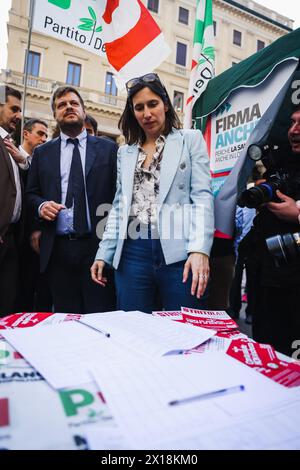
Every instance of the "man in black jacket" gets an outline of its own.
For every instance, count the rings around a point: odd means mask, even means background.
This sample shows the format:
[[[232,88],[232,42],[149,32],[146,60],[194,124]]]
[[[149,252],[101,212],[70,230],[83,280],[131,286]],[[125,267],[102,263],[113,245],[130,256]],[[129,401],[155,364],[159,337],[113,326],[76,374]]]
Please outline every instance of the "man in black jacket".
[[[28,204],[42,221],[42,233],[40,245],[40,261],[41,271],[46,272],[53,297],[55,312],[91,313],[114,309],[114,294],[112,289],[105,291],[93,283],[90,276],[90,269],[99,241],[96,234],[96,226],[100,219],[96,214],[99,206],[111,204],[115,195],[117,145],[104,139],[88,136],[84,124],[86,115],[83,101],[78,91],[71,87],[60,87],[54,94],[52,100],[52,108],[61,132],[59,137],[37,148],[35,152],[29,174],[27,189]]]
[[[280,202],[270,202],[260,210],[254,222],[254,238],[252,259],[256,260],[256,267],[259,286],[253,318],[253,336],[256,341],[272,344],[276,350],[291,356],[295,350],[293,346],[296,340],[300,340],[300,316],[299,301],[300,279],[300,264],[299,259],[280,267],[276,266],[273,258],[267,248],[265,240],[270,237],[280,234],[299,232],[300,227],[298,218],[299,212],[295,201],[300,199],[300,107],[292,113],[291,122],[288,132],[288,137],[291,148],[291,154],[286,156],[284,164],[288,171],[293,189],[293,197],[288,196],[279,191],[276,192]]]
[[[27,166],[26,158],[18,156],[11,155],[8,148],[11,144],[10,139],[10,134],[15,131],[18,124],[21,118],[21,96],[20,92],[7,86],[3,86],[0,91],[3,92],[0,101],[0,317],[14,312],[18,287],[19,262],[17,245],[21,242],[23,227],[23,187],[21,173],[22,168],[25,170]]]
[[[23,241],[20,247],[20,278],[16,308],[20,312],[44,311],[48,312],[52,310],[52,297],[48,287],[46,279],[44,275],[39,273],[39,241],[41,233],[39,225],[39,221],[34,219],[25,209],[25,224]],[[37,146],[41,145],[47,141],[48,133],[48,128],[47,123],[39,119],[29,119],[24,123],[22,144],[18,148],[11,142],[7,142],[6,146],[12,156],[17,159],[25,158],[31,164],[33,152]],[[28,175],[28,171],[22,173],[23,182],[25,187]]]

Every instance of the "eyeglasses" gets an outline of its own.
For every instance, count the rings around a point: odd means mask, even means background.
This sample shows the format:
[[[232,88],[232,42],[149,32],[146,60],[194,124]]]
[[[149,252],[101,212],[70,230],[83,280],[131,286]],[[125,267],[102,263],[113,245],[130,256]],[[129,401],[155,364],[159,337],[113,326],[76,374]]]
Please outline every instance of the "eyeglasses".
[[[161,85],[164,90],[165,88],[162,84],[159,77],[156,73],[148,73],[143,76],[130,79],[126,84],[126,89],[129,96],[130,96],[134,87],[139,84],[145,84],[157,82]]]

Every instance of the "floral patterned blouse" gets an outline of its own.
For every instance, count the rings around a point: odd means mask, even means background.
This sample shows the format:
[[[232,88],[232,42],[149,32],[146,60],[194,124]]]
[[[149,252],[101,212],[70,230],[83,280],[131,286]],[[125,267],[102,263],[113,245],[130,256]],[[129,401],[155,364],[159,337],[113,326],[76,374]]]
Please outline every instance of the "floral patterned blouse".
[[[134,178],[133,195],[131,211],[131,216],[136,218],[143,224],[152,224],[156,225],[157,219],[157,199],[159,192],[161,162],[166,139],[166,137],[161,135],[156,141],[156,149],[149,167],[149,169],[143,168],[143,165],[146,159],[147,155],[139,145],[139,153]]]

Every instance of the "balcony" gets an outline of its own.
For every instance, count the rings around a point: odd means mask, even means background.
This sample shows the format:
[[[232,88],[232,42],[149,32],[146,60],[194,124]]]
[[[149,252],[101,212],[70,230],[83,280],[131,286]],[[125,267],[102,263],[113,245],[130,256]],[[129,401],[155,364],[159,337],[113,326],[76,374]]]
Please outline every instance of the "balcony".
[[[38,77],[28,76],[27,83],[27,88],[33,88],[40,91],[45,92],[51,93],[53,89],[52,86],[52,82],[48,80]],[[5,83],[16,86],[22,88],[24,87],[24,74],[17,72],[13,72],[9,70],[2,70],[1,76],[1,80]]]
[[[184,67],[178,65],[175,65],[175,73],[184,77],[188,76],[187,75],[187,69],[188,68]]]
[[[83,99],[86,103],[90,103],[91,107],[102,108],[119,113],[124,109],[126,101],[126,97],[109,95],[99,91],[80,87],[78,89]],[[42,94],[46,94],[49,99],[54,90],[59,86],[67,85],[64,83],[39,77],[28,76],[27,81],[27,93],[32,93],[41,92]],[[1,81],[9,85],[15,86],[22,91],[24,84],[24,75],[21,73],[8,70],[2,70],[0,77]]]

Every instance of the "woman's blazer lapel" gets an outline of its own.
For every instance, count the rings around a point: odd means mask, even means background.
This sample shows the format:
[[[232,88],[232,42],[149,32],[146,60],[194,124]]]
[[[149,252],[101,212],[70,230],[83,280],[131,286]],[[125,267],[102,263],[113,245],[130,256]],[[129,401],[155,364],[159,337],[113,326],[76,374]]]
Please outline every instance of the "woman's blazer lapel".
[[[183,148],[183,132],[175,130],[172,134],[169,134],[166,140],[162,161],[161,168],[160,183],[159,200],[159,204],[162,205],[166,198],[175,177],[181,157]]]

